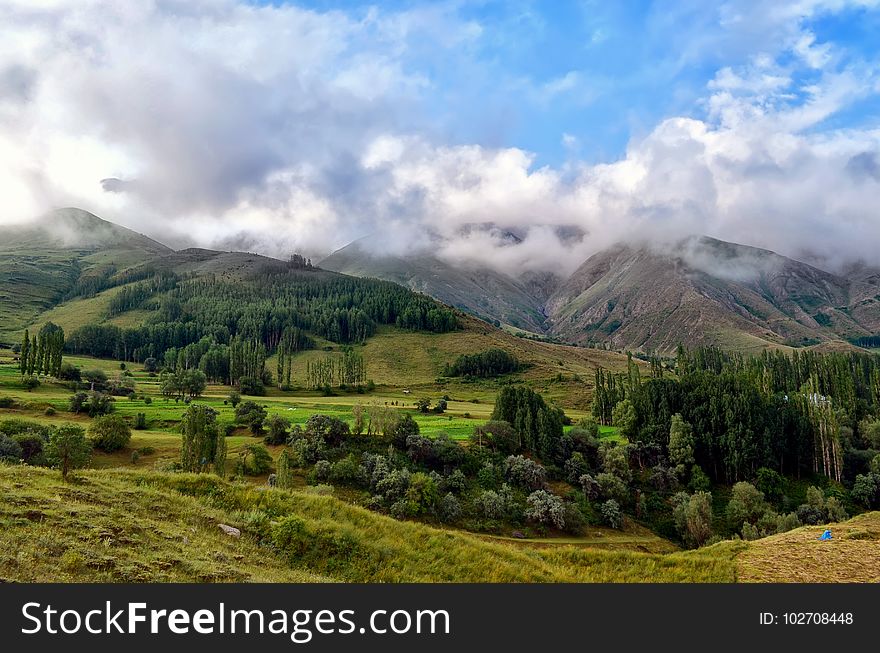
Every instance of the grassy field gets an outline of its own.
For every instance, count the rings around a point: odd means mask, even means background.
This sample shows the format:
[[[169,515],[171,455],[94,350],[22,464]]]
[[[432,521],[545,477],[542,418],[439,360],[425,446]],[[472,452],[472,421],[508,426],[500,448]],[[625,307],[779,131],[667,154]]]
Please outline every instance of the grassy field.
[[[732,553],[725,551],[712,556],[677,553],[663,555],[572,546],[537,547],[487,539],[410,522],[400,522],[330,497],[229,483],[212,476],[149,472],[88,470],[77,473],[75,482],[64,484],[56,471],[0,464],[0,486],[5,500],[0,505],[0,580],[28,582],[51,581],[161,582],[260,581],[445,582],[731,582],[735,574]],[[228,537],[217,527],[221,522],[242,529],[241,538]],[[297,537],[283,527],[295,523]]]
[[[736,559],[738,580],[746,582],[880,582],[880,511],[859,515],[845,523],[822,526],[808,526],[753,542]],[[831,529],[833,537],[831,541],[819,541],[818,537],[827,529]]]

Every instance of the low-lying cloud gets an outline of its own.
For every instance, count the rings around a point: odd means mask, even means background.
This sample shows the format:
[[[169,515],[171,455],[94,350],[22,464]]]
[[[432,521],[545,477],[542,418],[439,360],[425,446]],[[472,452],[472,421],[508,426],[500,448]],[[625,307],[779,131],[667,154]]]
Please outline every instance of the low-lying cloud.
[[[633,141],[619,160],[595,165],[574,161],[555,167],[535,165],[535,155],[522,149],[447,142],[428,100],[432,82],[424,57],[457,57],[481,36],[480,26],[460,19],[448,5],[388,14],[372,10],[359,15],[203,0],[124,3],[1,0],[4,16],[0,35],[0,222],[24,221],[56,206],[76,205],[171,244],[246,249],[279,256],[298,250],[317,258],[370,233],[380,252],[403,253],[424,250],[459,263],[490,265],[513,274],[524,270],[570,272],[591,254],[618,241],[673,243],[697,233],[837,264],[856,258],[880,265],[880,225],[877,202],[880,185],[880,127],[832,128],[828,120],[857,102],[880,95],[876,63],[843,58],[799,26],[804,15],[822,3],[794,12],[775,11],[769,28],[780,34],[776,53],[755,53],[743,64],[720,68],[696,117],[670,117]],[[792,73],[799,67],[814,71],[808,86]],[[763,34],[762,47],[774,39]]]

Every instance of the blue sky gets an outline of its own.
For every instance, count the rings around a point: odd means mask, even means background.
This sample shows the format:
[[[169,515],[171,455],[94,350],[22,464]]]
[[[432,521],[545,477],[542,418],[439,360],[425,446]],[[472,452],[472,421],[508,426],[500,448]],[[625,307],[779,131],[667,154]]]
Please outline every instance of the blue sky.
[[[536,164],[559,165],[572,158],[595,162],[621,157],[631,137],[644,135],[667,116],[706,117],[705,90],[720,68],[747,65],[752,58],[765,53],[790,66],[794,58],[779,40],[781,31],[761,24],[725,26],[725,12],[737,12],[736,3],[567,0],[546,1],[514,0],[433,3],[314,0],[300,4],[322,12],[341,11],[362,17],[371,11],[406,11],[430,5],[443,7],[459,20],[479,25],[481,36],[455,56],[427,52],[409,62],[410,70],[428,75],[433,86],[425,101],[449,138],[460,143],[476,142],[489,146],[517,146],[536,153]],[[802,31],[814,34],[816,44],[834,44],[840,64],[877,58],[880,13],[858,3],[838,9],[821,9],[796,21]],[[876,125],[880,110],[876,97],[857,102],[828,121],[828,127]],[[802,66],[792,65],[793,86],[812,84],[820,73]]]
[[[245,249],[282,256],[297,250],[317,258],[355,239],[378,233],[383,248],[398,253],[426,250],[450,261],[488,264],[515,275],[525,270],[571,271],[593,253],[618,241],[674,243],[686,235],[705,234],[834,265],[858,258],[880,264],[880,47],[880,0],[566,1],[464,0],[389,2],[174,0],[110,3],[99,0],[5,0],[0,35],[0,221],[26,220],[54,206],[76,205],[176,244]],[[521,237],[510,247],[510,231]]]

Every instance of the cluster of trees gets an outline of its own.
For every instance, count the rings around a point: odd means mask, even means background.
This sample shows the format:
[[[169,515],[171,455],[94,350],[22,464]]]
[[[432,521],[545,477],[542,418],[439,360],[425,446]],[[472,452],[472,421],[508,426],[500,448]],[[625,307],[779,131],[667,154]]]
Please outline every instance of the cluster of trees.
[[[147,280],[122,287],[110,300],[108,306],[108,312],[111,317],[134,309],[143,307],[146,301],[156,295],[173,289],[177,284],[179,280],[178,276],[172,271],[163,271],[155,274]]]
[[[77,425],[69,424],[54,427],[24,420],[15,420],[0,421],[0,459],[9,462],[58,468],[66,481],[72,470],[83,467],[90,461],[93,445],[83,428]],[[100,425],[95,433],[101,445],[105,443],[99,439],[104,430]]]
[[[453,364],[446,364],[443,375],[452,377],[463,376],[468,376],[486,378],[494,377],[518,371],[520,367],[519,361],[511,354],[501,349],[495,348],[474,354],[467,354],[459,356]]]
[[[553,459],[558,455],[565,419],[564,413],[561,409],[547,405],[539,394],[524,385],[503,386],[497,397],[491,420],[506,422],[512,426],[517,439],[516,450],[533,453],[544,459]]]
[[[330,388],[336,386],[363,386],[366,382],[366,368],[362,354],[350,347],[344,347],[341,356],[330,355],[318,360],[306,361],[306,385],[311,388]]]
[[[163,396],[180,400],[187,398],[192,399],[201,396],[207,385],[207,378],[204,372],[197,368],[191,369],[179,369],[171,371],[164,371],[160,376],[160,391]]]
[[[293,356],[298,352],[314,348],[314,342],[303,330],[297,327],[288,327],[283,332],[276,350],[277,356],[277,363],[276,374],[280,388],[290,387],[291,383]]]
[[[758,469],[769,468],[788,476],[819,474],[839,482],[852,483],[856,475],[866,472],[875,453],[864,434],[865,419],[877,414],[880,407],[880,357],[860,354],[821,354],[813,352],[766,352],[759,356],[748,357],[704,347],[690,352],[680,350],[676,363],[677,378],[639,378],[638,367],[618,376],[599,370],[593,412],[600,423],[614,422],[632,442],[658,446],[664,454],[669,453],[672,418],[678,413],[693,434],[694,461],[711,480],[730,484],[754,477]]]
[[[277,381],[280,387],[290,387],[294,353],[315,347],[307,331],[342,344],[363,342],[379,324],[392,324],[407,329],[443,332],[459,328],[454,312],[428,298],[387,282],[350,278],[314,270],[306,259],[293,257],[284,272],[269,273],[250,281],[232,283],[210,279],[183,279],[169,272],[142,269],[132,278],[119,279],[120,284],[141,280],[120,290],[114,297],[111,313],[138,307],[157,308],[148,323],[130,329],[107,324],[82,326],[70,334],[66,349],[74,353],[143,363],[155,372],[161,366],[170,371],[200,369],[210,381],[235,385],[249,394],[262,394],[263,387],[274,382],[264,363],[273,350],[277,355]],[[347,348],[339,361],[314,363],[306,383],[314,388],[341,384],[362,386],[366,375],[362,357]],[[114,285],[109,272],[102,283]]]
[[[21,374],[25,376],[45,374],[58,377],[61,371],[65,341],[64,330],[59,326],[49,321],[39,330],[38,334],[30,335],[29,331],[25,329],[19,355],[19,366]]]

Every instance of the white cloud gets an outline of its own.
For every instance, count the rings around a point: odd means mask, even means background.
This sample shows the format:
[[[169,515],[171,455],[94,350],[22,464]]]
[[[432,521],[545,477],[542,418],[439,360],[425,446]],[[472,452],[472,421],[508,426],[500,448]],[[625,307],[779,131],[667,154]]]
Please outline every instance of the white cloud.
[[[631,143],[620,160],[594,165],[574,162],[558,168],[535,165],[536,156],[521,149],[444,143],[436,136],[426,98],[435,83],[421,60],[429,50],[434,65],[448,53],[475,48],[485,31],[436,5],[391,15],[372,10],[359,17],[340,12],[316,13],[289,6],[259,7],[219,1],[115,3],[91,2],[35,4],[2,0],[7,15],[0,29],[0,221],[30,217],[52,205],[78,205],[166,240],[252,249],[282,256],[295,248],[317,255],[371,232],[381,232],[383,245],[396,252],[424,245],[450,260],[486,262],[511,272],[526,269],[572,270],[590,254],[620,239],[671,240],[697,232],[793,254],[806,250],[825,257],[860,256],[880,263],[880,233],[875,199],[880,188],[880,132],[869,128],[829,131],[823,123],[853,102],[879,92],[873,63],[840,60],[832,44],[819,44],[804,26],[804,18],[839,9],[842,2],[754,3],[727,3],[721,15],[725,49],[744,48],[746,65],[723,65],[708,85],[703,117],[671,116]],[[587,77],[574,71],[547,82],[524,86],[527,99],[589,93]],[[578,139],[564,133],[562,143],[574,154]],[[690,53],[706,46],[696,38]]]

